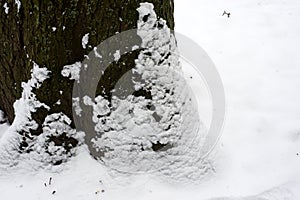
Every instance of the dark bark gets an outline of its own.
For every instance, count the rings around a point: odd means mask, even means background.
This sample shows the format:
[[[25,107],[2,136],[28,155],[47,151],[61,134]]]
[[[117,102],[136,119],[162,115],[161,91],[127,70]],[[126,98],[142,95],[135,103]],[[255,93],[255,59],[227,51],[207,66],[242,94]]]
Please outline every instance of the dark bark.
[[[31,0],[21,1],[21,7],[19,12],[14,0],[8,0],[0,2],[0,109],[5,112],[10,123],[14,121],[14,113],[13,104],[22,94],[21,82],[30,79],[30,71],[32,68],[32,61],[36,62],[40,67],[46,67],[52,72],[51,77],[44,82],[41,88],[35,91],[39,100],[52,108],[48,111],[45,109],[39,109],[33,116],[40,126],[40,128],[32,133],[38,135],[41,132],[41,126],[46,116],[53,113],[62,112],[72,119],[72,92],[73,82],[66,78],[62,77],[61,72],[64,65],[72,64],[78,61],[82,61],[92,48],[82,49],[81,40],[85,33],[89,33],[89,45],[96,46],[109,37],[119,32],[135,28],[137,27],[138,13],[136,9],[143,0],[70,0],[66,1],[54,0]],[[114,63],[105,74],[98,84],[110,91],[121,74],[129,70],[132,65],[137,54],[133,53],[122,57],[122,62],[126,62],[125,68],[122,64]],[[170,28],[174,29],[173,7],[173,0],[148,0],[146,1],[154,4],[157,15],[166,20]],[[3,7],[6,1],[9,8],[9,12],[7,15]],[[138,95],[148,95],[144,92],[140,91]],[[60,99],[61,105],[53,105]],[[51,27],[57,27],[54,32]],[[101,87],[97,92],[102,93]],[[59,91],[63,91],[62,95]]]

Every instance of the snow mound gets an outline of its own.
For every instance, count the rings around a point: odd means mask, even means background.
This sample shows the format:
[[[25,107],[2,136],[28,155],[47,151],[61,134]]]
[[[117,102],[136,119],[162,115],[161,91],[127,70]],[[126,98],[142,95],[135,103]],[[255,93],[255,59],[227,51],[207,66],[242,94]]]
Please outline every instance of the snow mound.
[[[111,103],[102,96],[98,96],[94,100],[89,97],[85,96],[83,102],[93,108],[93,120],[97,134],[92,140],[95,150],[104,152],[104,157],[100,159],[104,165],[110,169],[112,173],[129,174],[152,173],[156,176],[178,181],[186,180],[190,181],[197,180],[204,175],[212,171],[211,165],[207,160],[203,160],[200,153],[207,131],[199,117],[195,99],[189,87],[184,78],[180,63],[174,34],[168,27],[165,20],[157,18],[153,4],[147,3],[141,3],[138,9],[139,16],[137,33],[142,40],[141,48],[143,48],[135,62],[135,66],[132,70],[135,93],[122,99],[116,96],[112,97]],[[141,92],[144,95],[136,95]]]
[[[13,123],[6,131],[0,139],[0,170],[13,173],[17,169],[32,172],[38,169],[45,169],[47,168],[51,170],[53,165],[61,164],[69,159],[76,151],[75,146],[82,144],[83,140],[84,134],[71,128],[71,121],[67,116],[62,113],[54,113],[47,116],[42,126],[42,133],[36,136],[31,133],[38,128],[37,122],[32,118],[32,114],[42,107],[48,110],[51,109],[47,105],[39,101],[36,95],[33,91],[41,87],[42,83],[47,79],[50,72],[45,68],[40,68],[35,62],[33,64],[31,79],[22,83],[23,92],[22,93],[22,97],[14,103],[15,115],[15,119]]]

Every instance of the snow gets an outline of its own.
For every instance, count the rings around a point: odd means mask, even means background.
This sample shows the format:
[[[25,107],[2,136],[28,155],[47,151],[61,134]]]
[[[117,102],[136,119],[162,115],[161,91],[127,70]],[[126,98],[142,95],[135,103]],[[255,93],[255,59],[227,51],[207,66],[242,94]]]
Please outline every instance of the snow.
[[[114,61],[118,61],[121,57],[120,52],[120,50],[118,50],[113,54],[114,58]]]
[[[190,0],[185,2],[175,1],[176,30],[190,37],[204,48],[216,64],[224,83],[227,100],[227,115],[224,129],[219,148],[218,164],[216,166],[217,175],[206,188],[214,187],[214,196],[252,196],[275,187],[288,187],[288,191],[293,187],[285,183],[294,182],[294,186],[300,191],[298,177],[300,177],[299,158],[296,154],[299,150],[300,141],[298,135],[300,129],[299,124],[300,108],[299,103],[300,93],[296,86],[300,84],[298,78],[300,71],[297,50],[300,43],[299,37],[300,29],[297,25],[300,17],[299,9],[300,5],[298,1],[270,0],[258,1],[223,1],[219,0],[207,1],[198,1]],[[230,18],[221,15],[225,9],[232,14]],[[299,199],[300,195],[294,192],[295,199]],[[268,199],[285,199],[273,197]]]
[[[89,37],[89,33],[85,34],[82,38],[82,46],[85,50],[86,48],[87,43],[88,45]]]
[[[75,80],[79,82],[81,66],[82,66],[81,62],[77,62],[71,65],[68,65],[64,66],[62,72],[61,71],[62,76],[67,77],[71,78],[69,79],[71,80]]]
[[[82,108],[80,106],[80,101],[79,97],[75,98],[72,98],[73,102],[73,107],[75,110],[76,115],[80,116],[81,118]]]
[[[102,58],[101,54],[97,51],[97,47],[94,47],[94,50],[93,48],[96,58],[100,58],[101,59]]]
[[[6,122],[5,124],[6,119],[5,119],[3,111],[0,110],[0,140],[2,136],[7,129],[8,129],[9,126]]]
[[[4,3],[3,8],[6,10],[4,10],[7,15],[9,12],[9,8],[7,4],[7,2],[5,2],[5,5]]]
[[[21,6],[21,1],[19,0],[15,0],[15,4],[17,5],[18,14]]]
[[[9,127],[9,125],[7,124],[0,124],[0,140],[1,138]]]
[[[132,69],[134,86],[137,90],[141,89],[151,92],[152,100],[142,97],[131,95],[134,91],[124,98],[120,99],[117,95],[113,95],[111,103],[102,96],[98,96],[94,99],[85,95],[83,99],[84,104],[92,107],[93,111],[92,121],[96,124],[94,129],[96,132],[91,141],[96,152],[104,152],[104,156],[101,159],[107,167],[123,173],[140,173],[144,171],[151,171],[157,176],[164,176],[171,181],[178,181],[186,179],[191,179],[195,180],[212,171],[209,161],[201,158],[199,151],[203,142],[207,132],[198,115],[194,100],[183,78],[174,36],[163,19],[158,19],[153,9],[153,5],[148,3],[144,3],[137,9],[139,13],[138,28],[137,33],[141,37],[142,41],[141,47],[143,48],[135,62],[136,66]],[[120,58],[120,52],[118,49],[114,55],[115,60]],[[154,150],[156,146],[165,146],[166,150]],[[198,166],[200,170],[195,170]]]
[[[78,155],[64,166],[65,170],[55,173],[43,170],[38,170],[32,174],[18,171],[6,175],[6,170],[0,172],[0,191],[2,199],[67,199],[82,200],[97,199],[112,200],[116,199],[145,200],[155,199],[228,200],[298,200],[300,196],[300,185],[299,181],[300,173],[300,156],[296,156],[300,151],[299,102],[300,94],[298,89],[300,72],[298,54],[300,28],[298,24],[300,16],[300,5],[299,1],[269,0],[226,1],[218,0],[191,0],[183,1],[175,0],[175,18],[177,31],[189,36],[202,46],[208,53],[215,63],[223,80],[227,97],[227,118],[222,137],[213,160],[214,173],[201,180],[199,184],[195,185],[165,182],[164,176],[159,179],[151,174],[131,175],[114,173],[90,157],[86,147],[81,145]],[[200,78],[193,71],[190,65],[183,62],[183,69],[189,84],[196,85]],[[207,94],[202,94],[198,86],[195,94],[206,98]],[[231,17],[221,16],[224,10],[232,13]],[[53,177],[52,185],[45,187],[43,183],[48,183],[50,177]],[[209,112],[200,105],[199,110]],[[204,113],[203,118],[209,118],[209,114]],[[104,192],[96,192],[104,189]],[[57,192],[52,195],[53,190]]]
[[[132,48],[132,51],[139,49],[139,46],[138,45],[134,45]]]
[[[4,112],[0,110],[0,122],[3,122],[5,119]]]
[[[61,105],[61,100],[60,99],[53,105]]]
[[[14,103],[15,117],[13,124],[8,128],[0,140],[0,170],[9,173],[20,170],[31,172],[38,169],[46,169],[54,171],[62,169],[63,164],[57,167],[51,166],[54,164],[68,161],[71,156],[75,155],[77,150],[76,146],[82,145],[84,136],[84,133],[77,131],[70,126],[72,121],[63,113],[54,113],[47,115],[42,125],[42,133],[37,136],[31,135],[30,130],[36,130],[38,126],[37,122],[32,117],[32,113],[36,112],[37,109],[43,107],[49,111],[49,106],[43,103],[38,100],[34,90],[40,88],[43,82],[49,77],[50,71],[48,71],[46,67],[40,68],[37,64],[33,62],[33,68],[31,71],[31,79],[22,83],[23,92],[22,93],[22,97]],[[64,141],[63,146],[58,146],[55,144],[55,140],[52,140],[53,137],[57,138],[61,137],[69,139],[75,139],[79,142],[75,144],[71,142]],[[20,146],[20,144],[25,142],[26,146]]]
[[[23,138],[20,133],[29,134],[30,130],[37,130],[37,124],[32,118],[32,113],[36,112],[37,109],[43,107],[46,109],[49,109],[49,107],[43,103],[39,101],[32,90],[40,88],[42,84],[49,76],[50,71],[47,70],[47,68],[40,68],[37,64],[33,62],[33,68],[31,71],[31,79],[26,82],[22,82],[22,86],[23,90],[21,98],[14,103],[15,117],[13,124],[8,128],[0,140],[0,155],[1,159],[0,164],[0,170],[3,170],[3,168],[15,166],[24,158],[20,158],[19,149],[19,144],[27,138]],[[31,160],[26,158],[24,159],[29,161]],[[30,143],[30,141],[27,142]]]
[[[62,146],[57,146],[53,141],[49,141],[49,138],[53,137],[57,137],[65,134],[69,138],[73,137],[77,139],[81,145],[83,141],[84,134],[76,132],[76,130],[71,128],[70,125],[72,121],[65,114],[61,113],[54,113],[47,116],[43,124],[43,133],[38,136],[36,143],[32,146],[33,150],[34,150],[31,156],[35,156],[39,158],[42,162],[54,164],[58,162],[64,161],[76,153],[76,148],[71,148],[69,152]],[[38,155],[34,155],[35,152]]]

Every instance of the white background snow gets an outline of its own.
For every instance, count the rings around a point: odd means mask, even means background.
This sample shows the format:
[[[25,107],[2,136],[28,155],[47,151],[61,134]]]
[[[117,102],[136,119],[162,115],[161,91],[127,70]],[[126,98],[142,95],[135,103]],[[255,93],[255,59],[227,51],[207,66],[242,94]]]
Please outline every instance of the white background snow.
[[[298,50],[300,43],[300,29],[299,25],[300,17],[300,2],[295,0],[248,0],[244,1],[230,0],[175,0],[175,11],[176,31],[188,36],[203,47],[215,63],[223,80],[227,99],[227,108],[226,121],[215,159],[215,174],[202,181],[202,184],[195,186],[172,186],[171,184],[154,182],[146,176],[133,179],[127,182],[118,177],[110,178],[96,161],[90,159],[85,151],[70,163],[67,170],[59,174],[40,173],[36,175],[27,174],[14,174],[7,176],[0,174],[0,199],[24,199],[28,200],[47,199],[71,199],[75,200],[104,199],[110,200],[121,199],[125,200],[154,199],[160,200],[167,199],[179,200],[184,199],[195,200],[210,199],[216,197],[231,197],[227,199],[238,199],[234,197],[248,197],[243,199],[258,199],[258,194],[262,200],[289,199],[300,199],[300,154],[300,126],[300,78],[300,62]],[[224,10],[231,13],[231,17],[221,16]],[[7,127],[0,125],[0,138]],[[43,185],[49,181],[50,175],[53,179],[52,184],[46,187]],[[191,85],[197,84],[197,78],[189,79]],[[187,70],[187,78],[194,75]],[[53,190],[57,192],[52,195]]]

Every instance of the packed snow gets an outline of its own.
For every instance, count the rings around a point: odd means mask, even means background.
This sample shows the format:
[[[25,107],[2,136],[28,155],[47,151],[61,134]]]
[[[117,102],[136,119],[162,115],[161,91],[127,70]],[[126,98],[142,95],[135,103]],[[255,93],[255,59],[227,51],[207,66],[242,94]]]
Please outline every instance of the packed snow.
[[[17,5],[17,8],[18,14],[21,7],[21,1],[19,0],[15,0],[15,4]]]
[[[83,96],[83,103],[93,109],[92,121],[96,124],[95,129],[96,133],[92,137],[92,146],[98,152],[105,152],[101,159],[107,167],[122,173],[141,173],[145,171],[151,171],[158,177],[162,176],[171,181],[178,181],[182,179],[187,179],[194,181],[213,171],[209,161],[201,158],[200,151],[207,132],[203,124],[199,118],[194,98],[183,77],[174,35],[168,27],[165,20],[158,19],[153,9],[153,4],[144,3],[138,8],[139,16],[137,33],[142,40],[141,48],[143,49],[135,61],[135,66],[132,70],[132,78],[134,85],[135,91],[124,98],[119,98],[114,92],[111,103],[103,96],[99,96],[94,99],[88,96]],[[151,98],[132,94],[143,90],[151,94]],[[120,51],[116,50],[115,60],[120,58]]]
[[[298,89],[300,72],[298,54],[300,28],[298,24],[300,17],[300,2],[293,0],[289,1],[281,0],[226,1],[220,0],[189,0],[183,1],[175,0],[175,17],[177,31],[190,37],[204,48],[215,63],[223,80],[227,97],[227,116],[222,138],[210,159],[214,160],[206,163],[211,172],[199,179],[197,184],[192,184],[185,179],[183,183],[165,181],[174,174],[165,174],[159,178],[154,174],[124,174],[114,173],[98,162],[90,157],[86,146],[82,145],[77,150],[76,156],[58,168],[16,170],[12,172],[0,167],[0,189],[1,199],[55,199],[59,200],[68,199],[80,200],[85,199],[105,199],[109,200],[120,199],[137,200],[141,199],[206,200],[298,200],[300,196],[300,129],[299,125],[300,115],[300,93]],[[28,101],[33,102],[34,107],[39,106],[48,107],[41,102],[36,102],[30,88],[38,86],[47,78],[48,70],[36,67],[31,80],[23,84],[24,91],[16,109],[17,119],[21,116],[28,116],[34,108],[24,108]],[[187,82],[196,96],[204,95],[200,92],[205,86],[199,87],[201,76],[197,76],[190,65],[182,61]],[[7,145],[6,140],[14,136],[7,135],[15,126],[0,125],[0,147],[3,151],[3,145]],[[62,113],[51,116],[56,119],[55,123],[45,127],[56,126],[61,126],[61,121],[69,121]],[[87,96],[86,103],[95,106],[105,107],[105,101],[99,97],[95,102]],[[200,116],[208,119],[207,110],[199,105]],[[15,160],[8,153],[6,158],[1,157],[0,165],[3,165],[3,159]],[[71,71],[67,68],[66,76],[76,77],[76,73],[72,75]],[[222,16],[224,10],[231,13],[230,17]],[[193,171],[197,172],[201,166],[195,165]],[[182,172],[186,169],[189,175],[190,169],[182,167]],[[76,136],[81,138],[85,135],[81,133]],[[76,133],[70,129],[69,133]]]
[[[33,66],[31,78],[28,82],[22,82],[22,86],[23,90],[21,98],[14,103],[15,117],[14,123],[11,125],[2,137],[0,141],[0,171],[7,167],[12,167],[18,165],[20,161],[25,160],[30,160],[30,155],[26,154],[19,154],[19,146],[22,142],[31,143],[28,138],[24,137],[26,134],[30,134],[30,130],[36,130],[38,126],[35,120],[32,119],[32,113],[36,112],[37,108],[42,108],[49,109],[49,106],[39,101],[33,91],[35,89],[40,88],[42,84],[49,76],[50,71],[47,70],[47,68],[41,68],[33,61]],[[26,151],[26,147],[22,150]]]
[[[216,169],[216,177],[202,188],[202,194],[212,192],[209,188],[213,188],[214,196],[254,196],[272,188],[284,187],[292,191],[295,200],[300,198],[299,192],[300,162],[298,154],[300,150],[299,124],[300,108],[299,101],[300,93],[297,88],[300,83],[298,77],[300,73],[298,54],[300,28],[298,24],[300,17],[300,5],[299,1],[269,0],[241,1],[224,1],[220,0],[206,1],[198,1],[190,0],[185,2],[175,1],[176,30],[190,37],[204,48],[215,63],[223,80],[227,99],[227,109],[225,126],[218,151],[219,155],[215,160],[220,163],[215,165]],[[232,13],[230,17],[222,16],[224,11]],[[191,85],[196,85],[198,80],[190,79]],[[261,199],[285,199],[279,197],[265,198]],[[192,72],[186,72],[188,77],[194,76]]]
[[[80,76],[80,71],[82,66],[81,62],[77,62],[71,65],[68,65],[64,66],[62,71],[61,74],[65,77],[69,77],[71,81],[72,80],[75,80],[79,82]]]
[[[9,8],[7,4],[7,2],[5,2],[4,6],[3,4],[4,11],[7,15],[9,12]]]
[[[113,57],[114,55],[114,60],[117,61],[121,58],[120,51],[121,50],[117,50],[114,54]]]
[[[87,45],[88,44],[89,38],[89,33],[85,34],[82,38],[82,46],[85,50]]]
[[[94,51],[96,58],[100,58],[101,60],[102,57],[97,50],[97,47],[94,47]]]
[[[77,115],[81,117],[82,109],[80,106],[80,102],[79,104],[80,100],[79,97],[75,97],[77,98],[72,98],[73,103],[73,107],[75,111],[76,115]]]

